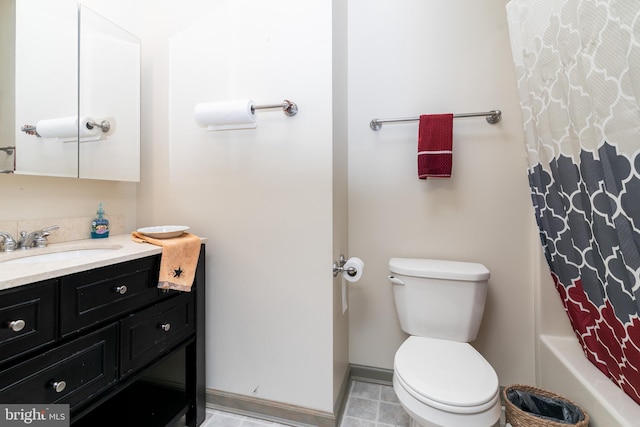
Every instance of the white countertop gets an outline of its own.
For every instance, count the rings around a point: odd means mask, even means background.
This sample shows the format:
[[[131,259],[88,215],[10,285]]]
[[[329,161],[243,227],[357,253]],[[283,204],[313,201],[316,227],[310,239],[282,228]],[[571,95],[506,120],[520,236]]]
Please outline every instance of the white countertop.
[[[162,253],[162,247],[146,243],[138,243],[131,241],[131,234],[121,234],[102,239],[90,239],[51,244],[44,248],[34,248],[26,250],[17,250],[13,252],[0,252],[0,290],[8,289],[27,284],[127,261]],[[18,258],[43,254],[87,249],[114,249],[103,253],[86,255],[81,258],[19,264],[6,264],[2,262]]]

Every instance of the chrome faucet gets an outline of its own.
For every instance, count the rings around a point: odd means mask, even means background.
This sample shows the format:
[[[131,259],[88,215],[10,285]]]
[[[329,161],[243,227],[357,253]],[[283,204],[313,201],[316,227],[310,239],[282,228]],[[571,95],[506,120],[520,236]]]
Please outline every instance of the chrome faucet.
[[[34,247],[46,247],[47,243],[46,237],[49,236],[51,231],[59,229],[59,225],[54,225],[52,226],[43,228],[39,230],[34,231],[28,234],[26,231],[21,231],[20,234],[21,237],[17,243],[17,249],[28,249]]]
[[[17,244],[14,238],[8,233],[0,231],[0,237],[2,240],[2,245],[0,245],[0,251],[11,252],[15,250],[17,246]]]

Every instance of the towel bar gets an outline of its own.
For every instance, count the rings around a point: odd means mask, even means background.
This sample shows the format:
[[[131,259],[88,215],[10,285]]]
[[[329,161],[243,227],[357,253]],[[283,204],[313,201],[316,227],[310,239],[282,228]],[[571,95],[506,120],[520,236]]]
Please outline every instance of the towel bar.
[[[486,121],[490,124],[495,124],[499,122],[501,118],[501,110],[492,110],[487,112],[466,113],[454,114],[453,117],[455,118],[478,117],[486,117]],[[370,122],[370,126],[372,130],[379,130],[382,126],[383,123],[411,122],[419,121],[419,117],[412,117],[408,118],[386,119],[374,119]]]

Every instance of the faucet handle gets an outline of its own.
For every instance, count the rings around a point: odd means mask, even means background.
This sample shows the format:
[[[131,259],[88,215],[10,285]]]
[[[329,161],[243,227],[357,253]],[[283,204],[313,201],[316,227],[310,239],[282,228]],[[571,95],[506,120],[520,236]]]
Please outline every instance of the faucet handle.
[[[0,238],[2,238],[3,243],[0,247],[0,251],[11,252],[15,250],[17,246],[17,243],[13,237],[8,233],[0,231]]]
[[[48,242],[46,238],[46,237],[50,235],[50,232],[59,229],[59,225],[55,225],[47,227],[46,227],[40,230],[40,233],[38,233],[34,241],[34,246],[39,248],[46,247]]]
[[[33,243],[34,247],[41,248],[46,247],[48,242],[46,238],[49,234],[48,232],[43,233],[43,234],[36,236]]]

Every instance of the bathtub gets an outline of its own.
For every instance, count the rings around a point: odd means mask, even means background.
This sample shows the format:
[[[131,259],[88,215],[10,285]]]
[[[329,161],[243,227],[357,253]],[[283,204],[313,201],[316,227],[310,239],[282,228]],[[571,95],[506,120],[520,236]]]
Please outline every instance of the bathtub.
[[[575,337],[541,335],[539,347],[538,382],[540,387],[549,390],[566,397],[580,405],[589,414],[591,421],[589,427],[640,427],[640,406],[629,397],[609,379],[602,374],[584,355]]]

